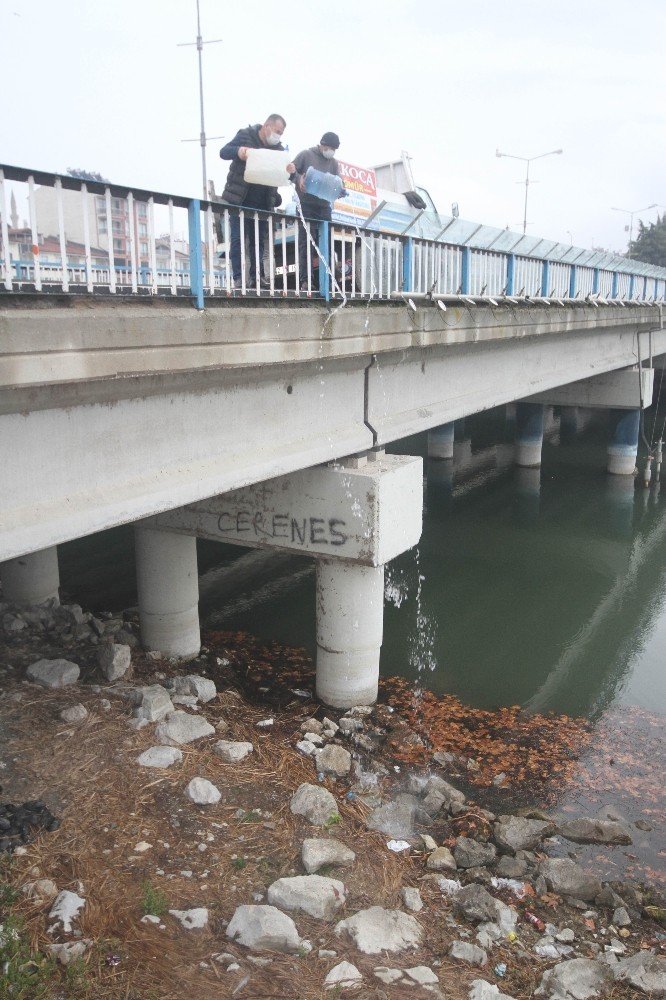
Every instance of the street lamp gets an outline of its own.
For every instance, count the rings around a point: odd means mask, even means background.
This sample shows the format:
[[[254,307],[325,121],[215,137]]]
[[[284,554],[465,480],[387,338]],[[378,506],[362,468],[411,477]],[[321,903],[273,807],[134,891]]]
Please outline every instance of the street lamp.
[[[612,207],[610,209],[616,211],[630,215],[629,234],[629,244],[627,254],[629,258],[631,255],[631,247],[633,232],[633,225],[634,215],[638,214],[638,213],[650,210],[658,206],[656,202],[650,205],[640,209],[631,211],[620,208]]]
[[[524,217],[523,222],[523,234],[526,234],[527,218],[528,191],[530,182],[529,177],[530,164],[532,161],[552,155],[559,155],[563,153],[562,149],[553,150],[530,158],[523,157],[512,154],[508,154],[501,152],[497,148],[496,157],[501,157],[517,159],[527,164],[526,170],[525,187]]]

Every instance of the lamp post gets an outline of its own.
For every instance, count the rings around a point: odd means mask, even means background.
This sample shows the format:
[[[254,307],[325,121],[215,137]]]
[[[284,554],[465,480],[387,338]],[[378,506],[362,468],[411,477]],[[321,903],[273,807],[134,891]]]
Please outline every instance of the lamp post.
[[[634,216],[639,213],[650,210],[653,208],[657,207],[657,202],[637,210],[626,210],[621,208],[611,207],[611,210],[617,211],[630,216],[630,222],[628,230],[629,232],[629,236],[627,256],[631,257],[631,246],[633,235],[633,224]]]
[[[201,33],[200,12],[200,2],[196,0],[197,18],[197,35],[195,43],[179,43],[179,47],[196,45],[198,56],[198,69],[200,116],[200,134],[198,140],[201,146],[203,199],[207,200],[209,196],[207,179],[206,152],[207,137],[205,132],[204,115],[203,63],[202,57],[203,45],[219,43],[223,39],[216,39],[207,41],[203,40]],[[223,136],[212,136],[213,139],[223,138]],[[181,141],[198,141],[186,139]]]
[[[553,150],[530,158],[504,153],[497,149],[495,156],[516,159],[526,163],[525,193],[523,227],[523,234],[526,234],[527,218],[528,193],[530,181],[529,177],[530,165],[532,161],[552,155],[559,155],[563,153],[562,149]]]

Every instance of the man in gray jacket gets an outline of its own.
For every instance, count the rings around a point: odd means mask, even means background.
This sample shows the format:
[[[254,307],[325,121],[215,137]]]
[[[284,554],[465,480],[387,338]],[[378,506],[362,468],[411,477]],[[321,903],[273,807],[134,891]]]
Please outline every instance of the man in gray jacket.
[[[319,198],[305,192],[305,176],[310,166],[321,172],[339,175],[339,165],[334,156],[340,144],[339,137],[333,132],[324,132],[318,145],[302,151],[294,159],[295,173],[290,177],[298,190],[303,216],[315,223],[311,227],[311,234],[316,243],[318,236],[318,221],[331,221],[332,206],[329,201]],[[307,233],[299,220],[299,270],[301,291],[308,288],[307,264]],[[311,252],[311,266],[317,258],[316,252],[312,247]]]

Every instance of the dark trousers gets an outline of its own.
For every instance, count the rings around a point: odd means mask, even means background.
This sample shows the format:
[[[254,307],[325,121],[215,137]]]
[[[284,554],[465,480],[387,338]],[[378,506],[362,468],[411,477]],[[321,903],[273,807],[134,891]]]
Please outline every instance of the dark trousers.
[[[245,209],[244,227],[246,251],[246,269],[249,262],[249,285],[256,284],[256,250],[255,231],[258,237],[258,249],[260,273],[260,277],[264,277],[264,266],[263,262],[265,246],[268,232],[268,221],[259,221],[255,230],[255,223],[254,212],[250,209]],[[230,214],[230,255],[234,280],[240,281],[242,276],[241,257],[241,236],[240,215]]]
[[[299,251],[298,255],[299,265],[299,277],[301,285],[307,287],[308,272],[307,267],[308,244],[310,249],[311,285],[312,290],[317,291],[319,286],[313,275],[318,275],[321,262],[314,246],[309,242],[306,229],[299,217],[298,225]],[[325,248],[320,246],[319,235],[319,229],[321,221],[330,221],[330,219],[324,218],[315,219],[307,218],[309,225],[311,238],[320,249],[321,254],[325,257]]]

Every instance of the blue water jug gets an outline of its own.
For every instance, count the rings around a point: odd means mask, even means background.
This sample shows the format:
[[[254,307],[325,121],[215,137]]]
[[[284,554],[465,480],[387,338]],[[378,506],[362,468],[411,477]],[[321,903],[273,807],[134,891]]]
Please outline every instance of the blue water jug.
[[[305,192],[310,195],[329,202],[332,204],[342,196],[344,191],[344,184],[338,175],[333,174],[320,171],[310,165],[305,175]]]

